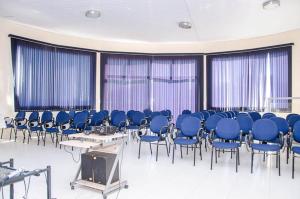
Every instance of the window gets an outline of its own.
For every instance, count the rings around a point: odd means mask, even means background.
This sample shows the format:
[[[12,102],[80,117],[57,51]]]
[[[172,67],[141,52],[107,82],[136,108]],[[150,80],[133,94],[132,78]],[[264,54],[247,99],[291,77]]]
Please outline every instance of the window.
[[[74,50],[65,49],[42,44],[35,43],[14,38],[12,38],[12,57],[14,77],[15,107],[16,111],[23,110],[41,110],[84,109],[95,108],[95,84],[96,62],[96,53]]]
[[[265,110],[268,105],[268,99],[272,98],[276,99],[291,96],[291,80],[290,76],[291,72],[291,47],[283,47],[269,50],[265,50],[242,53],[218,55],[211,55],[207,56],[208,86],[208,108],[229,110],[227,109],[265,111]],[[274,111],[289,111],[291,108],[287,100],[275,100],[270,108]]]
[[[200,95],[202,83],[202,56],[156,56],[108,54],[101,54],[103,73],[103,107],[104,109],[113,110],[115,109],[128,111],[130,109],[142,111],[147,108],[156,111],[160,111],[166,109],[170,109],[173,115],[177,116],[184,109],[189,109],[193,111],[200,110],[202,103],[202,93]]]

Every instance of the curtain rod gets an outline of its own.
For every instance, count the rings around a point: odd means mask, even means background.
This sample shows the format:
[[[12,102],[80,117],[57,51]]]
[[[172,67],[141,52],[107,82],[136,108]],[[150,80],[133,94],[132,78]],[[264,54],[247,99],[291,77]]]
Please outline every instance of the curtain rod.
[[[48,46],[60,48],[64,49],[75,50],[81,51],[94,52],[100,52],[98,51],[93,49],[83,48],[68,46],[55,44],[41,41],[28,38],[15,35],[11,34],[9,34],[8,37],[13,38],[20,39],[18,40],[28,41],[33,43],[46,45]]]
[[[176,55],[185,56],[191,56],[202,55],[206,55],[203,53],[146,53],[130,52],[126,52],[110,51],[98,51],[102,54],[109,54],[124,55],[122,54],[127,55],[133,55],[150,56],[172,56]]]
[[[244,53],[258,51],[268,50],[273,49],[292,46],[295,44],[293,43],[285,43],[287,44],[283,44],[271,46],[256,48],[240,50],[229,51],[219,52],[206,53],[206,55],[210,56],[213,55],[220,55],[233,54]]]

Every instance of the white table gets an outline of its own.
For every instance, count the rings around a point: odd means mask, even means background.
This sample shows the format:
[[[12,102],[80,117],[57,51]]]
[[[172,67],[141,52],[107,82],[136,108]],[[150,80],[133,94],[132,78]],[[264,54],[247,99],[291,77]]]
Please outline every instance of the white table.
[[[76,148],[85,149],[85,152],[92,151],[98,151],[108,153],[117,154],[112,168],[106,185],[101,184],[92,182],[85,180],[79,179],[79,175],[81,170],[81,163],[73,180],[70,184],[72,190],[76,184],[99,190],[100,190],[102,194],[104,199],[106,199],[108,194],[119,189],[128,187],[127,180],[121,180],[119,175],[119,181],[111,183],[112,179],[120,158],[124,145],[128,138],[127,134],[116,133],[112,135],[101,135],[93,134],[87,135],[83,133],[78,133],[80,134],[69,135],[70,140],[60,142],[60,145],[67,147],[72,147]],[[119,163],[119,169],[121,169],[120,165]]]

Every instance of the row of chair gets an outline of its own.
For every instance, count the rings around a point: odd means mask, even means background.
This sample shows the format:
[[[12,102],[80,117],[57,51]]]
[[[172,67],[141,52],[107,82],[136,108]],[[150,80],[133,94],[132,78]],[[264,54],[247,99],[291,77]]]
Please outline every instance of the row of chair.
[[[140,158],[141,142],[148,142],[150,146],[150,150],[152,154],[151,144],[157,143],[156,161],[158,154],[158,147],[162,141],[167,150],[167,155],[169,155],[170,149],[170,145],[173,145],[173,155],[172,162],[174,162],[174,152],[177,144],[180,148],[182,157],[182,147],[191,147],[194,151],[194,165],[195,161],[196,148],[200,148],[200,156],[202,160],[201,147],[203,139],[206,145],[207,139],[212,147],[212,158],[213,160],[213,154],[222,151],[227,152],[236,153],[236,172],[239,164],[239,149],[243,142],[251,149],[251,172],[253,172],[253,162],[254,154],[261,153],[265,156],[267,152],[277,155],[276,161],[280,176],[280,151],[283,147],[287,148],[287,163],[288,161],[289,148],[293,153],[293,169],[294,165],[295,154],[299,154],[299,147],[293,145],[293,140],[299,142],[300,131],[298,129],[298,124],[300,127],[300,122],[294,122],[295,115],[289,115],[286,119],[278,117],[272,113],[264,114],[262,118],[259,113],[255,112],[247,113],[239,113],[227,114],[223,112],[213,113],[206,119],[198,113],[183,112],[183,114],[177,117],[176,124],[171,124],[167,118],[161,115],[154,117],[150,123],[149,128],[152,134],[138,134],[139,140],[139,152],[138,157]],[[216,162],[218,156],[215,155]],[[213,162],[211,159],[211,169]],[[169,148],[167,142],[170,143]],[[293,175],[294,177],[294,168]]]

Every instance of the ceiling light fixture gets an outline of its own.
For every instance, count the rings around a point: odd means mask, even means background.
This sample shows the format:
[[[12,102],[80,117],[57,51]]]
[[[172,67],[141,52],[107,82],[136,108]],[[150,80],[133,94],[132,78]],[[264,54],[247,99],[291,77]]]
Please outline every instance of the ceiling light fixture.
[[[85,12],[85,16],[88,18],[94,18],[95,19],[100,17],[101,15],[100,11],[98,10],[88,10]]]
[[[274,9],[280,6],[280,0],[267,0],[269,1],[265,1],[263,4],[263,9],[268,10]]]
[[[192,24],[190,22],[184,21],[182,21],[178,23],[178,26],[183,29],[191,29],[192,28]]]

